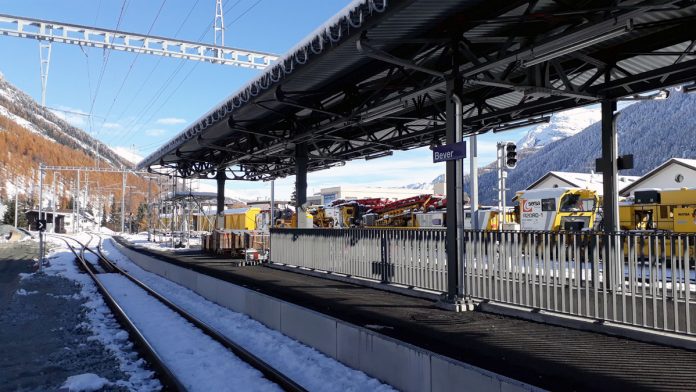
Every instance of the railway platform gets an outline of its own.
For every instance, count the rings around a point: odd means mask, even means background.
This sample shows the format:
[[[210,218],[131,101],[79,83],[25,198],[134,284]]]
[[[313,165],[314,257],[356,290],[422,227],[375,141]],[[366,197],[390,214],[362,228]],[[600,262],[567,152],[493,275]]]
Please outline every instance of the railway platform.
[[[355,325],[374,330],[382,334],[450,358],[545,389],[556,390],[696,390],[696,382],[692,371],[696,368],[696,352],[590,332],[577,330],[477,311],[458,313],[438,309],[432,301],[347,283],[262,266],[241,266],[231,263],[229,259],[216,258],[196,251],[176,254],[133,246],[121,238],[116,238],[118,242],[151,257],[269,295]]]

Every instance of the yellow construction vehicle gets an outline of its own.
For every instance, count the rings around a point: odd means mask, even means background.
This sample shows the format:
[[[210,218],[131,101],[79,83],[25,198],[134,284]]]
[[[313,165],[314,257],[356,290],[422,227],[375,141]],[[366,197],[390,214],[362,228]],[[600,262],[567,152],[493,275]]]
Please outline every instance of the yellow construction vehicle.
[[[371,213],[365,215],[365,226],[384,227],[440,227],[445,225],[444,212],[435,213],[430,211],[432,206],[434,208],[436,203],[440,202],[443,198],[440,196],[425,194],[388,203],[380,207],[372,209]]]
[[[501,216],[499,208],[495,207],[487,207],[479,207],[478,211],[478,226],[483,230],[492,231],[496,231],[500,229],[499,225],[501,220],[500,217]],[[510,224],[517,223],[517,215],[515,212],[515,208],[511,207],[506,208],[506,216],[505,223]],[[472,229],[471,216],[471,210],[468,206],[464,211],[464,229]]]
[[[681,188],[683,189],[662,189],[636,190],[632,199],[620,204],[620,226],[622,230],[665,231],[677,233],[696,233],[696,189]]]
[[[344,200],[338,200],[332,203],[332,207],[337,211],[336,215],[335,226],[341,228],[360,227],[365,225],[364,216],[369,211],[383,207],[388,202],[384,199],[378,198],[366,198],[368,199]]]
[[[559,187],[555,188],[526,190],[518,192],[516,198],[519,204],[519,222],[522,231],[570,231],[593,230],[595,226],[600,199],[596,192],[588,189]]]
[[[309,209],[307,213],[312,214],[313,226],[317,228],[333,228],[335,225],[335,218],[331,215],[330,210],[322,206],[316,206]]]

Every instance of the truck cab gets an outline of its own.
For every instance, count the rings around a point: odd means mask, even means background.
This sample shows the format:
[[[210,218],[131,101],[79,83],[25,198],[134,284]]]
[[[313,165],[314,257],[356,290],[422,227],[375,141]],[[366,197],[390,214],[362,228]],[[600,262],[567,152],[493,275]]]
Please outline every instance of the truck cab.
[[[556,188],[525,190],[518,192],[516,198],[519,204],[521,231],[578,231],[594,229],[600,200],[596,192],[589,189],[560,187]]]

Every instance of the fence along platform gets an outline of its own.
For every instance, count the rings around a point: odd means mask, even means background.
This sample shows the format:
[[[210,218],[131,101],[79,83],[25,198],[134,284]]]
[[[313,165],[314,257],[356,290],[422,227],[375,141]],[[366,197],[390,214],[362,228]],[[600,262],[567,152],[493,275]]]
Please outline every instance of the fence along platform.
[[[628,232],[610,234],[583,232],[579,233],[466,231],[464,236],[463,281],[465,294],[477,300],[492,301],[557,313],[691,336],[696,335],[696,270],[694,263],[696,234]],[[273,229],[271,233],[271,261],[277,263],[442,292],[446,291],[447,273],[444,230],[382,229]]]

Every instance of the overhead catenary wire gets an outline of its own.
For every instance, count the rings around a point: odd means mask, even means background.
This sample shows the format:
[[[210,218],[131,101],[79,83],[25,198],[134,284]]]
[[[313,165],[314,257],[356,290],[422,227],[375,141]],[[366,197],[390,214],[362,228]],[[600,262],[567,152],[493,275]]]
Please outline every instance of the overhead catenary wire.
[[[92,99],[89,112],[90,116],[92,115],[94,108],[101,86],[105,72],[109,59],[111,51],[109,49],[105,49],[104,54],[104,60],[103,65],[101,69],[96,88],[95,92]],[[124,14],[128,4],[128,0],[124,0],[122,4],[117,22],[115,29],[118,30],[123,19]]]
[[[123,89],[127,80],[130,75],[137,60],[141,53],[139,51],[135,56],[130,64],[126,74],[122,80],[119,88],[116,93],[108,110],[100,127],[101,128],[107,120],[117,101],[119,96]],[[149,36],[160,15],[167,1],[168,0],[163,0],[156,14],[154,19],[149,28],[146,34]]]
[[[154,66],[144,80],[139,86],[138,90],[136,92],[128,102],[125,108],[117,118],[123,118],[125,114],[131,106],[136,100],[140,95],[151,78],[159,66],[164,57],[159,56]],[[189,10],[184,20],[180,23],[179,27],[172,37],[177,38],[183,27],[187,22],[198,4],[201,0],[196,0],[192,6]]]
[[[197,62],[189,71],[178,85],[174,88],[166,99],[150,116],[146,122],[141,122],[144,115],[138,115],[136,119],[131,122],[130,130],[126,140],[130,140],[132,136],[139,133],[149,122],[164,106],[178,89],[179,89],[192,73],[192,71],[198,66]],[[159,91],[148,104],[144,111],[148,111],[153,106],[155,101],[160,97],[170,82],[181,70],[183,66],[183,60],[179,67],[173,72]],[[257,0],[248,7],[229,23],[228,26],[238,21],[262,2],[264,0]],[[198,40],[200,41],[212,28],[214,26],[211,24],[204,30]],[[224,17],[241,2],[241,0],[239,0],[224,12]],[[139,122],[141,124],[136,127]]]

